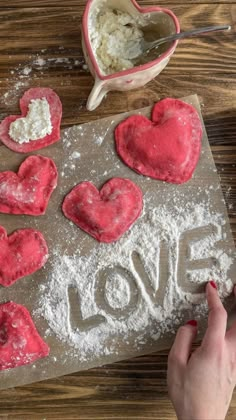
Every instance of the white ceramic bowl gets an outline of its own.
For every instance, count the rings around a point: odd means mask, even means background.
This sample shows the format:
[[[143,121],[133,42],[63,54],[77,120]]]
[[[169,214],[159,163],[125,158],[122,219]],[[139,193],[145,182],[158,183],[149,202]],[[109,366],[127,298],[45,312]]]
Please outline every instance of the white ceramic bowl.
[[[166,66],[177,45],[178,41],[173,42],[161,56],[154,60],[127,70],[107,75],[102,74],[97,62],[90,42],[89,25],[91,17],[99,10],[103,10],[107,8],[117,9],[128,13],[132,16],[137,18],[141,15],[157,26],[161,36],[167,36],[174,33],[178,33],[180,29],[179,21],[172,11],[167,9],[154,6],[150,7],[142,8],[137,4],[135,0],[88,0],[86,6],[83,17],[82,28],[82,45],[85,59],[91,73],[95,80],[94,86],[88,98],[87,105],[87,110],[93,110],[99,106],[106,93],[112,90],[124,91],[129,90],[143,86],[158,75]]]

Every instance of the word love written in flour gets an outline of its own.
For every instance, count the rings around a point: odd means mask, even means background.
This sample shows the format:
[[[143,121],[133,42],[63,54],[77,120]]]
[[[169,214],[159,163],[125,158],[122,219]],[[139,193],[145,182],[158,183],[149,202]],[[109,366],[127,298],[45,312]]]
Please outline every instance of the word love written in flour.
[[[141,217],[134,227],[117,242],[111,245],[98,245],[86,256],[79,256],[54,255],[54,266],[47,286],[41,286],[40,312],[47,320],[50,327],[60,339],[79,349],[81,359],[88,359],[89,355],[110,354],[116,348],[110,343],[112,336],[127,339],[137,333],[137,345],[144,339],[145,331],[156,341],[164,332],[173,331],[173,326],[179,324],[185,310],[197,311],[196,316],[202,315],[207,309],[205,301],[204,288],[205,282],[212,278],[219,283],[219,290],[222,295],[226,294],[232,286],[232,282],[228,278],[228,271],[233,262],[233,257],[222,250],[225,237],[224,228],[225,220],[222,215],[211,212],[207,205],[190,205],[183,208],[176,206],[170,211],[164,206],[151,209]]]

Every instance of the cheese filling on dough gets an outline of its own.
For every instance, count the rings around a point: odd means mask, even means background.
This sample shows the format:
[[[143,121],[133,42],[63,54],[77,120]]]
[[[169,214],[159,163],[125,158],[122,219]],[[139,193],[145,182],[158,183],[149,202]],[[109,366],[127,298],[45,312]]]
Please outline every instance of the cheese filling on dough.
[[[10,124],[9,133],[11,139],[21,144],[25,143],[29,143],[31,141],[41,139],[48,135],[52,134],[52,129],[50,109],[48,101],[44,97],[41,99],[33,99],[30,101],[28,113],[26,117],[18,118]]]

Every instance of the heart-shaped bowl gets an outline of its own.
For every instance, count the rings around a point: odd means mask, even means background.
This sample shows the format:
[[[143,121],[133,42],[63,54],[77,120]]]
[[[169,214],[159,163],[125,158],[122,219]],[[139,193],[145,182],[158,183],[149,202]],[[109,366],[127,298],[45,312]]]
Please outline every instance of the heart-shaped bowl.
[[[107,10],[117,10],[127,13],[132,16],[135,20],[139,21],[140,19],[148,24],[150,23],[157,33],[159,37],[163,37],[180,32],[180,27],[178,19],[171,10],[155,6],[142,8],[137,4],[135,0],[88,0],[86,6],[83,17],[82,28],[82,45],[85,59],[91,73],[95,80],[94,85],[87,102],[87,110],[93,110],[99,106],[107,92],[113,90],[124,91],[134,89],[144,85],[154,78],[165,68],[177,45],[178,41],[174,41],[171,45],[165,44],[164,50],[160,56],[143,64],[137,65],[130,69],[106,75],[102,71],[98,64],[95,53],[92,47],[90,32],[95,23],[95,18],[98,14]]]

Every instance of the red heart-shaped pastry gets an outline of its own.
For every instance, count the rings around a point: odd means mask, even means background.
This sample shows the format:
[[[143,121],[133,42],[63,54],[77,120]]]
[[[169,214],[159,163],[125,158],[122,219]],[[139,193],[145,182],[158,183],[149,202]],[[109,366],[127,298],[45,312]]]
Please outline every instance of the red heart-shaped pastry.
[[[115,136],[117,152],[126,164],[131,168],[141,174],[152,178],[174,183],[182,184],[191,178],[200,156],[202,132],[202,126],[201,121],[195,108],[185,102],[174,99],[168,98],[161,101],[154,106],[152,113],[152,122],[144,116],[138,115],[134,115],[128,118],[117,126],[115,132]]]
[[[60,126],[62,114],[62,105],[59,97],[52,89],[48,88],[31,88],[25,92],[23,96],[20,100],[21,115],[12,115],[7,117],[1,122],[0,127],[0,138],[3,143],[10,149],[17,152],[22,153],[27,153],[33,151],[38,150],[47,146],[54,143],[60,139]],[[11,123],[20,118],[25,118],[27,115],[31,101],[37,99],[42,99],[45,98],[49,104],[51,121],[52,128],[52,132],[44,137],[36,140],[32,140],[27,143],[23,143],[21,144],[10,137],[9,132]],[[37,124],[39,121],[34,122]]]
[[[62,209],[66,217],[71,220],[82,229],[99,241],[109,243],[118,240],[129,228],[139,216],[142,210],[142,192],[138,186],[128,179],[117,178],[113,178],[106,183],[99,192],[95,186],[89,182],[83,182],[72,189],[72,190],[66,197],[63,203]]]
[[[29,364],[40,358],[48,356],[50,350],[47,344],[42,339],[38,333],[31,317],[28,311],[25,307],[14,302],[9,302],[0,305],[0,370],[8,369],[24,365]]]
[[[29,156],[21,165],[17,174],[10,171],[0,172],[0,212],[3,213],[32,215],[36,216],[44,214],[53,190],[56,188],[58,175],[56,166],[52,160],[46,157],[40,156]]]
[[[46,242],[43,236],[39,231],[32,229],[25,229],[17,230],[8,237],[5,229],[0,225],[0,284],[7,287],[15,283],[18,279],[33,273],[40,269],[46,262],[48,258],[48,250]]]

